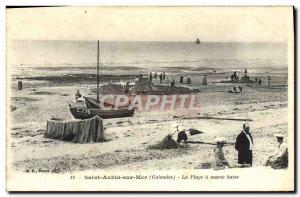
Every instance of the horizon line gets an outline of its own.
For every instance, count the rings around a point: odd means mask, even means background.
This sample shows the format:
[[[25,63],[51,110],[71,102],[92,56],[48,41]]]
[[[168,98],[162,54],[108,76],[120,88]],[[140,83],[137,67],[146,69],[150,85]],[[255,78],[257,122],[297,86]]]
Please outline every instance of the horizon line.
[[[195,43],[195,40],[190,41],[184,40],[144,40],[99,40],[100,43],[101,42],[176,42],[191,43]],[[200,39],[200,44],[198,45],[201,45],[201,43],[287,43],[287,41],[201,41]],[[79,40],[71,39],[63,39],[59,40],[53,39],[11,39],[11,41],[65,41],[76,42],[80,42],[84,41],[85,42],[93,42],[93,41],[97,42],[98,40],[93,40],[89,39],[85,40],[77,39]],[[8,39],[7,41],[9,41]]]

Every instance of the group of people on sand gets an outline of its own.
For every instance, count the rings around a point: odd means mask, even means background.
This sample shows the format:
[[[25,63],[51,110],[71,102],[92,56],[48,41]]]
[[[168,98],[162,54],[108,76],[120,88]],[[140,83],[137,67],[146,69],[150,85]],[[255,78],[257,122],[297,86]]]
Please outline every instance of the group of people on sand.
[[[186,78],[186,84],[191,84],[192,83],[191,79],[189,75],[187,75]],[[185,79],[184,75],[180,75],[179,82],[181,84],[185,83],[184,82],[184,77]],[[170,84],[171,88],[175,86],[175,79],[172,79],[171,83]]]
[[[253,152],[254,143],[253,138],[250,132],[250,128],[249,124],[244,124],[243,129],[237,137],[236,136],[235,148],[238,152],[238,164],[242,166],[239,167],[251,167],[253,160],[252,150]],[[288,149],[286,144],[283,140],[284,138],[283,134],[275,134],[277,140],[277,144],[274,148],[275,150],[273,154],[268,157],[264,164],[265,166],[269,166],[275,169],[280,169],[288,167]],[[222,149],[225,144],[226,144],[226,140],[221,138],[216,139],[217,146],[214,150],[215,162],[214,169],[220,169],[231,168],[231,166],[225,157],[224,153]]]
[[[170,83],[170,87],[174,87],[175,85],[175,81],[176,83],[175,79],[172,79],[172,78],[167,76],[165,72],[162,72],[159,74],[158,75],[156,71],[154,74],[151,71],[149,74],[149,80],[152,81],[154,80],[152,79],[156,79],[159,78],[160,83],[161,85],[164,80],[168,80]],[[186,78],[186,84],[190,84],[192,83],[191,79],[189,75],[187,75]],[[184,77],[185,79],[184,75],[180,75],[179,82],[181,84],[185,83],[184,82]],[[170,80],[171,79],[171,82]]]
[[[255,77],[255,82],[259,84],[260,87],[262,83],[262,82],[261,78]]]
[[[250,127],[248,123],[245,123],[241,132],[237,135],[236,140],[234,145],[235,149],[238,153],[238,165],[235,167],[252,167],[253,161],[253,157],[254,141],[250,131]],[[288,149],[286,143],[283,141],[284,137],[282,134],[278,133],[275,135],[277,139],[277,145],[273,148],[275,149],[273,154],[269,156],[267,160],[265,161],[264,166],[269,166],[275,169],[280,169],[288,167]],[[223,151],[223,147],[227,144],[226,139],[218,137],[220,138],[215,138],[216,146],[214,149],[214,159],[212,167],[216,170],[220,170],[228,168],[232,168],[232,167],[227,160]],[[184,141],[187,148],[187,136],[184,130],[178,130],[178,125],[177,128],[178,136],[177,141],[179,144],[182,139]]]
[[[151,72],[149,74],[149,80],[152,81],[154,80],[152,79],[157,79],[159,76],[160,84],[161,84],[163,80],[167,79],[166,78],[166,73],[165,72],[161,72],[159,75],[156,71],[154,74]]]
[[[189,84],[193,83],[192,82],[191,79],[189,75],[187,75],[186,79],[186,83]],[[182,83],[180,84],[184,83],[184,76],[182,75],[180,75],[179,83]]]
[[[236,82],[239,81],[239,77],[237,73],[237,71],[234,71],[232,75],[230,77],[232,82]]]
[[[243,89],[242,86],[238,85],[234,85],[236,86],[232,86],[234,87],[230,90],[228,90],[228,93],[243,93]]]
[[[231,75],[231,82],[239,82],[240,80],[239,75],[238,77],[237,71],[234,71]],[[245,82],[245,81],[248,82],[246,81],[251,81],[249,76],[247,74],[247,69],[245,69],[245,71],[244,76],[240,79]],[[255,83],[258,83],[259,87],[260,86],[262,85],[262,81],[260,77],[255,77]],[[268,87],[272,86],[271,85],[271,77],[268,73],[267,79],[268,83]]]
[[[262,83],[262,82],[261,78],[255,77],[255,82],[259,84],[260,87]],[[269,74],[267,78],[268,82],[268,87],[272,86],[271,85],[271,77]]]

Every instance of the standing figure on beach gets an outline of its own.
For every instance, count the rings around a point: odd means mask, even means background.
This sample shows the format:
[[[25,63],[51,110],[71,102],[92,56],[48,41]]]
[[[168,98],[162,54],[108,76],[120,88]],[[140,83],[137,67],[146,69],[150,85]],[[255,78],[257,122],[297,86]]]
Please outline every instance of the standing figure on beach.
[[[204,75],[202,83],[202,85],[207,85],[207,77],[208,76]]]
[[[166,76],[165,72],[163,72],[163,80],[165,80]]]
[[[239,85],[238,84],[239,93],[243,93],[243,88]]]
[[[252,162],[253,158],[252,157],[253,139],[250,132],[250,128],[249,124],[245,123],[244,125],[243,123],[243,128],[242,132],[238,135],[236,139],[235,148],[238,152],[238,163],[244,165],[242,166],[248,165],[252,166]]]
[[[18,81],[18,90],[22,90],[22,81]]]
[[[270,87],[271,77],[272,76],[268,76],[268,87]]]
[[[175,85],[175,80],[173,79],[170,85],[170,89],[172,90]]]
[[[180,77],[180,79],[179,83],[183,83],[183,80],[184,78],[182,74]]]
[[[284,136],[281,134],[275,134],[275,136],[277,139],[277,145],[276,150],[273,155],[269,156],[269,157],[265,163],[265,166],[270,166],[275,169],[280,169],[289,167],[288,166],[288,151],[287,144],[284,142],[283,141]]]
[[[154,77],[154,79],[157,79],[157,72],[155,72]]]
[[[127,82],[125,86],[125,94],[129,93],[129,87],[130,89],[129,85],[129,82]]]
[[[187,75],[187,84],[191,84],[191,79],[189,75]]]
[[[162,82],[163,78],[163,74],[161,72],[160,77],[160,85]]]
[[[217,170],[221,170],[226,168],[230,168],[231,167],[225,157],[224,153],[222,149],[224,145],[226,142],[227,141],[221,138],[216,138],[215,141],[217,143],[217,147],[214,150],[215,161],[213,162],[214,164],[214,169]]]
[[[234,75],[232,73],[231,77],[231,81],[232,83],[234,79]]]
[[[152,76],[152,72],[150,72],[149,77],[150,81],[152,81],[153,77]]]
[[[259,86],[261,86],[262,82],[262,81],[259,77],[258,82]]]

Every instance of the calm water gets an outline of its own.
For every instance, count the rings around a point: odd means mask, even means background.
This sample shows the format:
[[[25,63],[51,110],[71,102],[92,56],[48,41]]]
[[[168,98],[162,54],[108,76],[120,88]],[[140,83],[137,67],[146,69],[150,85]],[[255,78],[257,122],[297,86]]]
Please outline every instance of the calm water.
[[[283,43],[204,43],[197,45],[193,43],[183,42],[100,42],[100,49],[102,66],[111,70],[114,68],[127,67],[159,68],[164,67],[209,67],[214,68],[237,67],[259,68],[260,67],[287,67],[287,46]],[[97,43],[89,41],[14,41],[8,44],[8,64],[12,69],[12,75],[42,75],[49,74],[46,69],[31,69],[27,67],[59,67],[58,72],[65,73],[64,68],[67,70],[74,67],[82,67],[81,72],[91,67],[95,66],[97,55]]]

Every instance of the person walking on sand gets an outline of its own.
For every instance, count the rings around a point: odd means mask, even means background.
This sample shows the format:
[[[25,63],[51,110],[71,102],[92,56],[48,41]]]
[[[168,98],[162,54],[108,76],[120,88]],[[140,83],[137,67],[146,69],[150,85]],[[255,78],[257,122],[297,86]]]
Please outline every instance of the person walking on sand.
[[[224,153],[222,149],[224,145],[226,142],[227,141],[221,138],[216,138],[215,141],[217,143],[217,147],[214,150],[215,161],[213,162],[214,164],[214,169],[217,170],[221,170],[226,168],[230,168],[231,167],[225,157]]]
[[[248,164],[248,165],[252,166],[253,157],[252,157],[253,139],[250,132],[250,127],[248,123],[244,123],[246,124],[243,124],[243,129],[236,139],[235,148],[238,152],[238,163],[243,165],[244,166]]]
[[[270,87],[271,77],[272,76],[268,76],[268,87]]]

